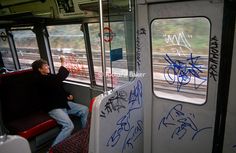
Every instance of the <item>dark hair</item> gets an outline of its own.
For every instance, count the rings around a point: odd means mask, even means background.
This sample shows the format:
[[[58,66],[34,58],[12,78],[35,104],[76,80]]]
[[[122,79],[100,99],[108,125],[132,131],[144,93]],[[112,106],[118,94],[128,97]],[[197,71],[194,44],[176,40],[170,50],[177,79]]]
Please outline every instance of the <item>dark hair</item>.
[[[46,62],[48,61],[46,61],[42,59],[34,61],[31,65],[33,70],[33,71],[38,72],[38,70],[40,67],[41,69],[43,65],[48,63]]]

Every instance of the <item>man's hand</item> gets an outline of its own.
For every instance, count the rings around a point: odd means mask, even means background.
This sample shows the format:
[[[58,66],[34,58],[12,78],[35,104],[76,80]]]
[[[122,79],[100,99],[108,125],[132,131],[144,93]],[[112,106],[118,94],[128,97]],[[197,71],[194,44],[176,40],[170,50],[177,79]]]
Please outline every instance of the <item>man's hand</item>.
[[[60,56],[61,66],[64,66],[65,61],[65,57],[64,56]]]
[[[74,99],[72,95],[70,95],[66,98],[69,100],[73,100]]]

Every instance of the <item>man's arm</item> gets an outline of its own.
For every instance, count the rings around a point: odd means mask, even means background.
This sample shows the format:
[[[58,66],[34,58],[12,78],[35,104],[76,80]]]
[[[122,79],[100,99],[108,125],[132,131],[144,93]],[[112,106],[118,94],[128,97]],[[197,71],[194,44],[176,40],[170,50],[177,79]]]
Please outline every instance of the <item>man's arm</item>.
[[[69,75],[69,71],[64,67],[65,59],[64,57],[60,57],[61,64],[61,68],[60,66],[57,76],[57,79],[61,81],[65,80],[68,76]]]

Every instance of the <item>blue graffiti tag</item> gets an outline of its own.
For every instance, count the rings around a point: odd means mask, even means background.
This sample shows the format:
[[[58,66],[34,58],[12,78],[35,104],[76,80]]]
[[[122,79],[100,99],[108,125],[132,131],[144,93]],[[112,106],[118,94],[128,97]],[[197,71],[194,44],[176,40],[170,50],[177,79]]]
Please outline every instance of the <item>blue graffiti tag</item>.
[[[142,134],[143,130],[143,121],[139,120],[138,119],[136,127],[134,126],[131,127],[126,137],[123,145],[122,152],[126,149],[126,146],[129,147],[133,148],[131,149],[135,148],[133,146],[133,144],[140,135]]]
[[[200,56],[193,57],[192,53],[191,52],[189,59],[188,57],[185,61],[177,60],[173,60],[167,53],[166,56],[163,58],[170,64],[164,68],[164,77],[166,81],[170,84],[172,84],[176,83],[177,85],[177,91],[180,91],[181,87],[188,84],[191,80],[192,76],[194,79],[194,88],[197,89],[208,79],[200,76],[200,73],[203,73],[202,68],[203,70],[203,66],[197,63],[200,57]],[[197,79],[200,79],[201,81],[197,83]]]
[[[192,137],[191,139],[194,140],[194,139],[197,135],[198,134],[204,130],[208,129],[212,129],[212,127],[206,127],[199,129],[195,123],[194,121],[195,117],[196,116],[192,113],[184,113],[183,110],[183,106],[182,104],[178,104],[172,108],[168,113],[167,115],[162,118],[158,126],[158,130],[160,130],[162,126],[163,127],[167,128],[169,127],[173,127],[175,128],[171,136],[172,139],[176,137],[179,139],[182,139],[189,130],[193,132]]]
[[[117,128],[116,126],[116,130],[113,133],[109,138],[106,146],[109,147],[109,146],[114,147],[119,142],[120,138],[122,135],[126,135],[125,140],[123,144],[122,153],[128,147],[132,147],[133,149],[133,144],[138,137],[142,134],[143,130],[143,123],[141,120],[137,120],[136,125],[131,125],[130,123],[130,119],[131,115],[136,111],[133,110],[137,110],[142,108],[142,85],[141,81],[137,81],[136,87],[135,85],[133,89],[133,90],[130,91],[129,101],[128,105],[129,111],[116,122]],[[126,132],[126,133],[123,132],[127,131]]]
[[[236,148],[236,145],[231,146],[234,148]]]

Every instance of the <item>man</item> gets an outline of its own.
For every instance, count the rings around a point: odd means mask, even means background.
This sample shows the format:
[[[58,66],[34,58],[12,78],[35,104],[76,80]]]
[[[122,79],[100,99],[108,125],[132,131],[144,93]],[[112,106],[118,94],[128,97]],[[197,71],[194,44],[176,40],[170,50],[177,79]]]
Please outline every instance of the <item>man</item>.
[[[63,84],[63,82],[69,74],[69,72],[64,66],[64,58],[60,58],[61,62],[61,66],[57,74],[50,74],[49,67],[46,61],[42,60],[42,59],[34,61],[32,64],[33,71],[35,72],[36,83],[38,92],[40,95],[40,100],[42,104],[42,108],[46,111],[47,111],[50,116],[56,120],[58,124],[62,126],[62,128],[60,132],[54,141],[52,145],[53,146],[63,140],[71,134],[74,128],[74,126],[71,120],[68,115],[68,114],[72,114],[80,117],[83,129],[86,125],[88,113],[88,109],[86,106],[72,102],[73,98],[73,96],[64,91]]]

